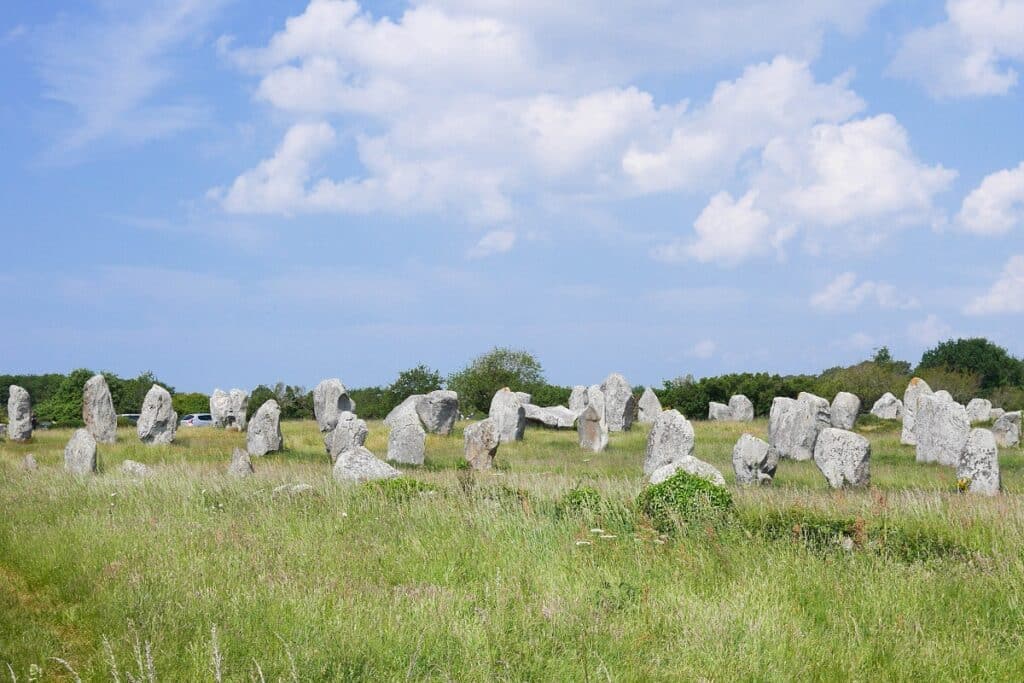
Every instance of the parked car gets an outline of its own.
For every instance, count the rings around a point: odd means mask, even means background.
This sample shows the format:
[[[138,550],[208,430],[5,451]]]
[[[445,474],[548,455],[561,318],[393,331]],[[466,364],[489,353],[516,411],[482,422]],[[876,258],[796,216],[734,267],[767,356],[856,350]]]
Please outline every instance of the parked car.
[[[180,422],[181,426],[204,427],[212,427],[214,423],[211,413],[198,413],[196,414],[188,414],[183,417]]]
[[[137,424],[141,414],[133,413],[129,414],[120,414],[117,416],[119,421],[123,420],[128,423],[133,425]]]

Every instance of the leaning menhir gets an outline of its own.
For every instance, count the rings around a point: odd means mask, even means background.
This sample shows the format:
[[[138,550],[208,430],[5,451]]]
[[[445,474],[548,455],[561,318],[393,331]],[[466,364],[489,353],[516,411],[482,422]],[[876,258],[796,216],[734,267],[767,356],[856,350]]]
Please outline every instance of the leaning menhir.
[[[1020,440],[1022,416],[1022,411],[1018,411],[1003,413],[995,422],[992,429],[995,440],[1000,447],[1012,447],[1020,445]]]
[[[874,404],[871,410],[871,414],[881,419],[890,420],[897,420],[903,418],[903,403],[890,392],[885,392]]]
[[[151,445],[168,444],[174,440],[178,423],[178,416],[172,406],[172,399],[168,391],[155,383],[146,394],[137,424],[137,431],[138,437],[143,443]]]
[[[253,416],[247,427],[247,451],[250,456],[258,457],[273,452],[281,451],[283,447],[283,438],[280,427],[280,408],[276,400],[270,399],[261,406]]]

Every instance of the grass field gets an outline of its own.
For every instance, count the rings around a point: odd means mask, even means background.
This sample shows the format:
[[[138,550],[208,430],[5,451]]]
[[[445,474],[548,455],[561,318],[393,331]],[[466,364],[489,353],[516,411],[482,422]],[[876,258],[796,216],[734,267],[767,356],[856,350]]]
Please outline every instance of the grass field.
[[[183,428],[171,447],[144,447],[125,429],[117,445],[100,448],[101,475],[80,480],[62,473],[62,452],[70,431],[39,431],[31,444],[0,443],[0,670],[14,680],[348,680],[1024,680],[1024,459],[1019,448],[1000,453],[1005,495],[990,500],[958,494],[952,469],[914,464],[913,449],[899,446],[896,426],[872,424],[862,430],[873,442],[871,489],[832,493],[813,463],[782,462],[773,488],[734,491],[736,514],[720,522],[692,524],[673,537],[660,536],[635,512],[646,429],[614,435],[606,454],[581,454],[573,432],[528,431],[525,442],[501,446],[496,473],[471,477],[457,466],[462,458],[461,429],[450,437],[428,437],[427,465],[405,473],[437,488],[428,493],[335,484],[314,422],[284,423],[287,452],[255,461],[256,477],[236,482],[223,476],[233,446],[244,445],[244,434]],[[750,424],[696,423],[697,456],[721,468],[732,488],[731,447],[743,430],[764,436],[765,422]],[[603,504],[575,513],[559,505],[568,491],[583,484],[599,490]],[[140,482],[121,474],[120,461],[128,458],[158,466],[157,474]],[[386,451],[384,426],[373,422],[367,446],[380,456]],[[272,493],[280,483],[311,483],[314,493],[294,496]],[[21,459],[31,451],[41,465],[35,473],[21,470]]]

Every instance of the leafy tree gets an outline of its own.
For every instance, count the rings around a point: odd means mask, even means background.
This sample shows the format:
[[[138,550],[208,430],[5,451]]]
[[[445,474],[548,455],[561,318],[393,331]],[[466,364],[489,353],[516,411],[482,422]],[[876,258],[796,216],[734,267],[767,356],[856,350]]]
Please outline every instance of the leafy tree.
[[[206,413],[210,411],[209,396],[202,393],[178,393],[173,395],[172,400],[173,409],[178,413],[179,417],[192,413]]]
[[[254,388],[250,394],[247,405],[247,420],[252,418],[256,411],[267,401],[272,399],[277,401],[278,397],[273,388],[261,384]]]
[[[662,389],[656,392],[664,408],[675,408],[691,419],[706,419],[709,401],[726,402],[735,394],[743,394],[753,402],[756,415],[767,415],[775,396],[795,397],[802,391],[814,391],[816,378],[808,375],[782,376],[765,373],[736,373],[697,380],[688,375],[665,381]]]
[[[916,374],[926,381],[931,388],[936,391],[943,389],[949,392],[957,402],[966,404],[972,398],[978,396],[981,386],[981,379],[979,375],[974,373],[961,372],[939,367],[940,368],[919,369]]]
[[[58,426],[75,427],[83,425],[82,414],[82,395],[85,383],[95,374],[90,370],[86,369],[76,369],[66,376],[57,389],[48,399],[35,405],[35,413],[40,421],[49,421]]]
[[[540,361],[527,351],[498,347],[476,358],[464,368],[450,375],[447,382],[448,388],[455,391],[459,394],[462,410],[466,413],[486,413],[489,409],[491,400],[495,392],[504,387],[519,391],[528,391],[545,383],[543,371]]]
[[[413,368],[400,372],[397,378],[386,390],[387,400],[391,405],[388,411],[402,402],[408,397],[415,394],[425,394],[442,388],[443,382],[441,374],[425,365],[421,364]]]
[[[247,419],[250,419],[265,402],[272,399],[278,403],[281,413],[281,418],[289,420],[302,419],[310,419],[314,417],[312,392],[300,386],[286,385],[278,381],[273,388],[260,384],[250,394],[247,407]]]
[[[918,368],[918,375],[924,370],[942,368],[960,373],[975,374],[980,378],[980,388],[987,392],[1002,386],[1019,386],[1024,384],[1024,364],[1012,356],[1003,348],[983,338],[948,340],[925,352]]]
[[[558,405],[567,406],[572,391],[572,387],[553,385],[544,383],[531,387],[529,391],[532,396],[532,400],[535,405],[542,406],[554,406]]]
[[[103,373],[108,383],[114,405],[115,413],[140,413],[145,396],[154,384],[161,386],[173,395],[176,393],[174,387],[159,380],[152,371],[146,371],[134,378],[123,379],[112,373],[107,372]]]
[[[356,403],[356,409],[359,416],[365,419],[383,419],[393,407],[388,389],[378,387],[364,387],[366,388],[349,389],[349,397]]]

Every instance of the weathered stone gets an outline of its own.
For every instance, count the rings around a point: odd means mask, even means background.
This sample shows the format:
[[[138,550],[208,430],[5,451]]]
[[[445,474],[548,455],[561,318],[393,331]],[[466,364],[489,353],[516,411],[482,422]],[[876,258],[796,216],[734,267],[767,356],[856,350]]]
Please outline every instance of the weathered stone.
[[[865,486],[870,483],[870,462],[871,446],[867,439],[853,432],[837,428],[826,428],[819,434],[814,451],[814,461],[832,488],[836,489],[846,487]]]
[[[356,446],[340,453],[334,465],[332,473],[335,480],[341,483],[361,483],[369,481],[395,478],[401,476],[401,472],[393,467],[375,457],[369,450],[361,446]]]
[[[916,445],[915,429],[918,400],[923,395],[932,395],[933,391],[923,379],[914,376],[910,381],[903,397],[903,419],[901,435],[901,443],[905,445]]]
[[[227,474],[232,477],[241,478],[245,478],[254,474],[254,468],[249,454],[244,450],[236,447],[233,451],[232,458],[227,470]]]
[[[470,467],[475,470],[487,470],[491,469],[499,447],[500,441],[498,431],[494,422],[490,417],[465,427],[464,433],[464,456]]]
[[[117,436],[117,419],[108,385],[103,375],[97,373],[87,381],[83,390],[83,398],[82,415],[85,426],[93,436],[98,443],[115,443]]]
[[[655,392],[650,387],[646,387],[638,403],[638,421],[642,423],[651,424],[655,422],[662,411],[662,406]]]
[[[283,450],[283,438],[280,427],[280,408],[275,399],[269,399],[256,411],[247,427],[247,450],[250,456],[257,457],[263,456],[269,453]]]
[[[518,391],[514,392],[517,397],[522,405],[532,404],[532,395],[526,392]]]
[[[389,427],[387,460],[405,464],[422,465],[425,458],[425,446],[426,432],[423,427],[416,409],[416,400],[402,403],[403,408],[397,412],[393,411],[387,418],[387,426]]]
[[[241,431],[247,429],[247,414],[248,394],[240,389],[231,389],[228,393],[219,389],[214,390],[210,400],[210,412],[216,427]]]
[[[829,402],[823,398],[808,392],[800,392],[797,400],[809,403],[812,407],[812,411],[814,415],[818,431],[831,427],[831,407]]]
[[[8,418],[7,435],[8,439],[15,442],[25,442],[30,440],[32,436],[32,421],[31,400],[28,391],[18,385],[10,385],[7,409]]]
[[[33,454],[29,453],[23,458],[22,463],[22,468],[27,471],[34,471],[38,470],[38,464]]]
[[[178,414],[173,410],[171,396],[167,390],[154,383],[147,393],[144,399],[140,416],[137,423],[137,431],[138,437],[143,443],[153,445],[173,443],[178,425]]]
[[[895,420],[903,418],[903,402],[897,398],[890,392],[885,392],[874,404],[871,410],[871,414],[881,419],[890,420]]]
[[[1020,441],[1022,417],[1022,411],[1006,412],[996,420],[993,426],[992,431],[997,443],[1000,447],[1012,447],[1020,445]]]
[[[707,480],[716,485],[724,487],[726,483],[723,475],[717,468],[693,456],[686,456],[658,468],[649,476],[649,484],[654,485],[662,482],[681,470]]]
[[[144,464],[133,460],[123,460],[121,468],[123,473],[133,477],[142,478],[149,477],[152,473],[151,468]]]
[[[695,437],[692,425],[679,411],[672,409],[661,413],[649,432],[645,450],[643,469],[644,475],[649,477],[655,470],[694,455]]]
[[[939,390],[933,393],[936,397],[944,401],[953,402],[954,400],[953,396],[946,390]]]
[[[588,403],[588,390],[587,386],[577,385],[573,387],[568,403],[568,408],[578,416],[585,409]]]
[[[709,402],[708,419],[712,421],[733,421],[733,414],[731,408],[725,404],[717,402]]]
[[[1001,417],[1006,414],[1005,410],[1001,408],[997,408],[993,407],[990,412],[990,419],[994,421],[998,420]]]
[[[970,423],[986,422],[991,419],[992,405],[990,400],[979,398],[974,398],[967,404],[966,409]]]
[[[1001,488],[1001,483],[996,438],[988,429],[976,428],[971,430],[957,465],[957,478],[961,486],[965,485],[968,492],[992,496],[997,495]]]
[[[830,406],[831,426],[843,430],[852,430],[856,422],[861,406],[861,402],[860,398],[849,392],[838,392]]]
[[[65,470],[73,474],[81,475],[95,473],[97,469],[97,445],[95,439],[87,429],[82,428],[76,430],[67,444],[64,452]]]
[[[577,420],[577,427],[580,447],[584,450],[592,452],[600,452],[606,450],[608,443],[608,428],[603,415],[596,404],[590,403]]]
[[[322,380],[313,391],[314,406],[314,414],[321,432],[329,432],[336,426],[338,418],[342,412],[356,413],[355,402],[348,396],[347,390],[340,380],[336,378]]]
[[[442,435],[449,435],[454,427],[459,415],[459,400],[457,392],[444,390],[436,390],[420,397],[416,403],[417,412],[422,423],[427,432]]]
[[[949,466],[957,466],[970,431],[970,423],[964,406],[952,401],[947,401],[933,394],[920,396],[917,403],[917,410],[915,418],[916,462],[929,463],[934,462]]]
[[[616,432],[629,430],[636,416],[637,406],[636,398],[628,381],[620,373],[612,373],[605,380],[600,387],[605,399],[605,418],[609,431]]]
[[[499,439],[503,442],[517,441],[522,440],[525,429],[525,410],[519,395],[506,387],[495,393],[490,406],[489,416],[494,422],[499,434]]]
[[[757,484],[766,485],[772,482],[778,463],[778,455],[770,448],[768,443],[746,432],[737,441],[732,452],[732,460],[737,485],[752,485]]]
[[[541,407],[530,404],[523,406],[526,421],[533,424],[556,429],[570,429],[574,427],[577,415],[567,408],[563,406]]]
[[[813,400],[794,399],[783,397],[775,397],[770,411],[768,429],[768,439],[770,446],[779,457],[802,461],[812,459],[818,433],[828,425],[823,422],[823,418],[828,416],[828,402],[815,396]],[[800,394],[809,397],[814,396],[809,394]]]
[[[337,460],[338,455],[342,452],[356,446],[363,446],[368,435],[368,429],[365,421],[360,419],[354,414],[348,411],[343,411],[339,416],[335,428],[324,435],[325,445],[330,456],[332,464]]]
[[[735,421],[746,422],[753,421],[755,414],[754,405],[745,395],[739,394],[731,397],[729,401],[729,407],[732,413],[732,419]]]
[[[276,497],[286,495],[291,497],[315,494],[315,489],[312,485],[302,482],[298,483],[283,484],[274,488],[271,493],[272,497]]]

